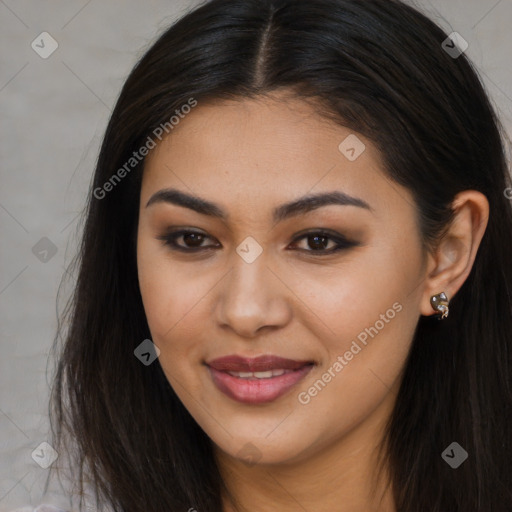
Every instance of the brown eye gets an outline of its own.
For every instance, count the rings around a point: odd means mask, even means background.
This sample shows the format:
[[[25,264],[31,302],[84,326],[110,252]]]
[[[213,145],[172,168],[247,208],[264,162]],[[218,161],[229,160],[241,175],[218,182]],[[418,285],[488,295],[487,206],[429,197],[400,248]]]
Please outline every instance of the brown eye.
[[[309,247],[315,250],[321,250],[322,248],[324,251],[329,243],[329,237],[320,235],[309,235],[306,237]]]
[[[181,230],[165,234],[156,238],[163,241],[165,245],[170,246],[171,249],[186,252],[191,252],[209,249],[216,247],[219,245],[202,245],[205,240],[211,238],[206,234],[190,230]],[[183,243],[177,243],[181,238]]]
[[[185,245],[193,247],[197,247],[201,245],[201,244],[204,240],[204,235],[196,233],[190,232],[192,233],[187,233],[182,235]]]
[[[356,242],[350,241],[341,235],[322,231],[304,233],[302,236],[296,237],[292,244],[293,248],[298,248],[300,252],[309,253],[315,253],[316,256],[328,255],[360,244]],[[210,250],[221,246],[218,242],[210,245],[202,245],[208,239],[215,240],[204,233],[191,230],[184,230],[182,229],[156,237],[173,250],[190,253]],[[302,239],[306,242],[304,247],[297,247]]]
[[[299,250],[309,253],[318,253],[319,256],[331,254],[340,250],[345,249],[358,245],[358,243],[347,240],[346,238],[339,234],[335,234],[330,232],[318,231],[320,232],[310,232],[296,238],[293,243],[293,247],[297,247],[299,241],[305,240],[305,246],[308,248],[299,248]],[[331,243],[330,247],[327,246]]]

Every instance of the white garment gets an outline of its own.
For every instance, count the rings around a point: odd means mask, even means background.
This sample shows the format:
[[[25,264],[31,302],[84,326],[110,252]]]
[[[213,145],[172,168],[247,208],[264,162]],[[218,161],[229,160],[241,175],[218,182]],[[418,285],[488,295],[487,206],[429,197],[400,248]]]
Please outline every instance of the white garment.
[[[31,506],[27,506],[20,508],[15,509],[9,512],[67,512],[63,510],[52,505],[42,504],[35,508]]]

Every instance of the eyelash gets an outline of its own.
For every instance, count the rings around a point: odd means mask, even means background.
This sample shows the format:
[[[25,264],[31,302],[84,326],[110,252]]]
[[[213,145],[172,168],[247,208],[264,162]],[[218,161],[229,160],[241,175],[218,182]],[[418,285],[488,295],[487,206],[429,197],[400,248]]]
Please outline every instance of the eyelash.
[[[302,252],[315,254],[319,256],[327,256],[342,250],[347,249],[359,245],[357,242],[353,242],[348,240],[342,236],[334,234],[325,230],[312,231],[299,235],[293,240],[292,245],[298,242],[309,237],[317,236],[321,238],[327,238],[337,243],[336,247],[326,250],[319,249],[317,250],[312,250],[298,249]],[[204,247],[188,248],[181,246],[176,243],[176,239],[183,235],[192,234],[204,236],[206,238],[212,238],[204,233],[192,230],[179,230],[157,237],[157,239],[162,240],[165,246],[169,246],[171,250],[179,251],[185,253],[196,253],[214,249],[216,248],[211,246]]]

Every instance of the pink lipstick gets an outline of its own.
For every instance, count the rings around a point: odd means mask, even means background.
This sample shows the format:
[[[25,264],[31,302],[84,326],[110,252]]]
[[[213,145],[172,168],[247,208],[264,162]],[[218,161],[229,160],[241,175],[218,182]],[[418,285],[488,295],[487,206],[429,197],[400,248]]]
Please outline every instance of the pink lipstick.
[[[257,404],[271,402],[286,393],[309,373],[314,365],[313,361],[299,361],[271,355],[265,355],[254,358],[247,358],[235,355],[231,355],[212,360],[206,363],[213,381],[219,390],[231,398],[242,403]]]

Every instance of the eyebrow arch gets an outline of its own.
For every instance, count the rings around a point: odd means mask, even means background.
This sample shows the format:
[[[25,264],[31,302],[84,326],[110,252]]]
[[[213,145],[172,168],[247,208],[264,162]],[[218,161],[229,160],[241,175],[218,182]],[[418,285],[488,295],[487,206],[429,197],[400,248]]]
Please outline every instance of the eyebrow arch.
[[[359,198],[354,197],[339,191],[315,194],[303,196],[291,202],[281,205],[273,210],[273,219],[275,223],[280,222],[290,217],[296,216],[300,214],[304,214],[321,207],[331,205],[356,206],[373,212],[373,208],[367,202]],[[150,197],[146,205],[146,208],[155,203],[168,203],[191,209],[201,214],[217,218],[227,222],[229,215],[218,205],[214,203],[196,196],[171,188],[167,188],[158,191]]]

